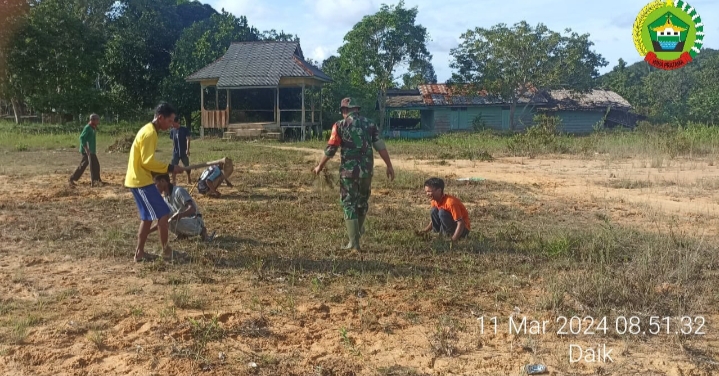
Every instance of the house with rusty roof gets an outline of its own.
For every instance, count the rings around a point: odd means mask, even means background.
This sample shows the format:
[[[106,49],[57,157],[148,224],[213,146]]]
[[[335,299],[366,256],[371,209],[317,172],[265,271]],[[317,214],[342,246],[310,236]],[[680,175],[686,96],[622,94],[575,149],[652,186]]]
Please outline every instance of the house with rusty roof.
[[[324,83],[331,82],[331,78],[305,60],[299,42],[273,41],[233,42],[223,56],[187,77],[186,81],[200,83],[201,97],[201,137],[207,129],[221,129],[225,138],[246,137],[283,137],[288,130],[298,130],[304,140],[306,132],[313,129],[319,132],[321,127],[321,88]]]
[[[452,131],[469,131],[478,126],[501,131],[510,131],[510,103],[485,91],[469,95],[459,91],[447,84],[427,84],[418,86],[417,90],[391,90],[387,93],[385,105],[387,113],[383,131],[385,138],[421,138]],[[562,132],[576,134],[591,133],[597,123],[608,127],[620,126],[633,127],[638,117],[629,113],[631,106],[626,100],[614,92],[605,90],[594,90],[588,93],[578,93],[565,90],[542,90],[534,89],[519,97],[515,110],[515,130],[521,131],[532,125],[534,116],[542,113],[560,118]]]

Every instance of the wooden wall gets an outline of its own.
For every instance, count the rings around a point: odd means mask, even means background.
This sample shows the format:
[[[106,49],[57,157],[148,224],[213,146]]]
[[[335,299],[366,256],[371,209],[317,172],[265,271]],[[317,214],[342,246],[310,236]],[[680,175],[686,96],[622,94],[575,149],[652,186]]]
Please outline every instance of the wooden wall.
[[[222,129],[226,128],[229,123],[229,108],[223,110],[215,110],[211,111],[202,109],[202,116],[201,123],[203,128],[218,128]]]
[[[596,124],[602,120],[604,116],[604,111],[559,111],[555,113],[561,119],[560,128],[562,132],[574,134],[587,134],[593,132],[595,123]]]

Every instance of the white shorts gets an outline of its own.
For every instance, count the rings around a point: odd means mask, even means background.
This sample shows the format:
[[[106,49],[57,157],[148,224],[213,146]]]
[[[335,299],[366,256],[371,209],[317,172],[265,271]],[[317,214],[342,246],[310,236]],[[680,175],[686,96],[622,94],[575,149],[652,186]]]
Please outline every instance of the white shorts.
[[[193,217],[189,218],[182,218],[178,221],[174,220],[169,222],[169,228],[171,232],[177,235],[190,236],[199,236],[202,232],[204,225],[204,220],[200,217]]]

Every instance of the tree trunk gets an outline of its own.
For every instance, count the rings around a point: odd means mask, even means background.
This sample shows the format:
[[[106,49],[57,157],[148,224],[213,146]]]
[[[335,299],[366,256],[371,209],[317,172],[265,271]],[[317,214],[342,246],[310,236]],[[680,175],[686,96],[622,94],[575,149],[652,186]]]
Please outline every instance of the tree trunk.
[[[386,100],[386,90],[385,92],[384,90],[380,92],[379,99],[379,118],[378,131],[381,133],[383,129],[385,124],[384,124],[386,112],[385,110]]]
[[[17,99],[12,98],[11,101],[12,106],[15,120],[16,124],[19,124],[20,122],[21,110],[17,101]]]

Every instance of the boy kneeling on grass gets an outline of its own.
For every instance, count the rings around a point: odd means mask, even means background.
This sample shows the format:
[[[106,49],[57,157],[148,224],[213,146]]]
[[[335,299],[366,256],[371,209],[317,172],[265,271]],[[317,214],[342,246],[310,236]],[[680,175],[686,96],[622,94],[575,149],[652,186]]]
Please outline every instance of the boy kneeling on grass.
[[[210,241],[214,238],[214,234],[208,236],[202,215],[198,209],[195,202],[185,188],[173,185],[170,180],[169,174],[159,174],[154,177],[155,186],[163,196],[171,211],[171,216],[168,222],[169,231],[173,233],[180,239],[197,236],[201,237],[203,241]],[[150,232],[154,232],[157,228],[155,225]]]
[[[431,231],[438,233],[442,236],[451,236],[451,241],[454,242],[466,237],[469,233],[471,228],[470,219],[466,208],[458,198],[444,193],[445,184],[443,180],[439,178],[430,178],[425,183],[425,193],[431,200],[430,222],[425,229],[417,231],[417,235],[422,235]]]
[[[218,189],[223,182],[229,187],[233,187],[233,186],[229,179],[233,171],[233,164],[230,158],[225,157],[225,158],[210,163],[218,163],[209,167],[201,174],[197,184],[198,192],[201,194],[216,198],[221,196]]]

